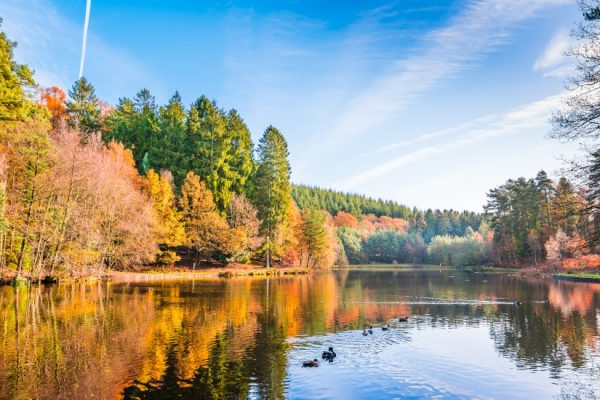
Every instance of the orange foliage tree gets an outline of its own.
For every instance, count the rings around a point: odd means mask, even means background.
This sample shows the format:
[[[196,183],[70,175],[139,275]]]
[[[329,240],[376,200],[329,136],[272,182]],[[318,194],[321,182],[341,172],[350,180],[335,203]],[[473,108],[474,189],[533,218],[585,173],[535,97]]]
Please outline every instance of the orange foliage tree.
[[[187,175],[182,186],[179,201],[179,206],[181,210],[187,238],[187,245],[195,248],[198,253],[205,256],[210,261],[213,257],[219,253],[227,253],[231,248],[231,240],[228,223],[219,213],[214,202],[212,194],[205,184],[195,173],[190,171]]]
[[[52,87],[43,88],[40,94],[41,104],[47,108],[50,113],[52,125],[56,127],[65,120],[66,114],[66,95],[64,91],[57,86],[50,86]]]
[[[334,223],[336,227],[343,227],[358,228],[358,221],[355,216],[347,212],[343,211],[339,211],[335,216],[333,220]]]

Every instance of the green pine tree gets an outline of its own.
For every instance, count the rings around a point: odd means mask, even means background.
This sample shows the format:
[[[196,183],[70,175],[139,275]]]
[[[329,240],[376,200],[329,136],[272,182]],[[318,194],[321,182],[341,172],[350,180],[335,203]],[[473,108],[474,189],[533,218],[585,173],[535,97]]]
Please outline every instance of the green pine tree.
[[[287,209],[291,197],[290,190],[290,166],[288,160],[288,149],[286,140],[280,132],[273,126],[268,126],[258,144],[258,163],[254,181],[253,200],[259,212],[259,217],[262,222],[261,227],[261,233],[266,237],[266,266],[270,267],[272,263],[271,256],[271,247],[277,227],[285,220]]]
[[[81,132],[83,141],[90,135],[100,130],[101,124],[100,119],[101,111],[98,99],[95,94],[95,90],[91,83],[90,84],[84,76],[74,83],[72,87],[69,91],[69,99],[66,104],[70,124]]]

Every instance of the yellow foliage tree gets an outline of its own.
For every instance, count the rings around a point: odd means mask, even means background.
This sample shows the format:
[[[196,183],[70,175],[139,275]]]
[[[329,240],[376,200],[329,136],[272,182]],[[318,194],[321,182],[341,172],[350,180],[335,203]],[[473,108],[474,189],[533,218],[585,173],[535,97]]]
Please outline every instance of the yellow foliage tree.
[[[219,213],[214,202],[212,194],[203,181],[194,173],[190,171],[187,175],[182,186],[179,204],[182,214],[184,226],[187,238],[187,245],[196,249],[199,253],[207,255],[210,260],[216,251],[224,251],[223,247],[228,247],[229,241],[229,227],[226,220]]]
[[[176,201],[172,187],[170,173],[166,172],[159,174],[152,169],[147,172],[144,184],[145,190],[152,200],[153,207],[158,221],[157,227],[158,241],[161,245],[172,247],[184,244],[186,239],[184,227],[181,220],[181,216],[176,207]]]

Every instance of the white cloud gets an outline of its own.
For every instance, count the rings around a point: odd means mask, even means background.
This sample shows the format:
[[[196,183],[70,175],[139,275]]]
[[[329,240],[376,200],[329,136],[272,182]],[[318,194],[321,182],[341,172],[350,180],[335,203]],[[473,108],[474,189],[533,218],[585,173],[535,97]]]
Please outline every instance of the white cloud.
[[[570,36],[568,29],[561,27],[549,41],[541,55],[538,57],[533,66],[533,70],[543,72],[544,76],[561,77],[566,76],[572,72],[573,68],[573,61],[569,57],[565,55],[565,52],[573,45],[574,41]]]
[[[420,54],[397,60],[390,65],[384,73],[349,101],[347,105],[326,131],[327,133],[314,139],[311,152],[307,153],[307,158],[313,158],[327,152],[340,141],[347,140],[370,131],[390,120],[401,110],[420,95],[430,90],[443,80],[452,77],[470,67],[485,55],[508,41],[516,24],[551,6],[569,4],[571,0],[477,0],[469,3],[461,13],[454,17],[446,27],[434,31],[427,35],[424,48]],[[309,160],[305,158],[304,163],[309,164]]]
[[[373,151],[361,155],[360,157],[366,157],[381,154],[393,150],[432,139],[444,137],[449,135],[484,123],[496,117],[494,114],[490,116],[487,116],[452,127],[420,135],[415,138],[394,143],[381,147]]]
[[[477,178],[480,174],[495,170],[504,166],[513,160],[510,157],[492,161],[484,165],[478,165],[476,169],[470,166],[468,168],[456,169],[438,176],[435,176],[411,185],[403,185],[402,188],[393,190],[388,193],[390,198],[396,198],[400,195],[410,194],[414,197],[419,197],[420,194],[433,194],[445,191],[444,189],[456,187],[457,185]],[[464,204],[456,208],[464,207]]]
[[[461,132],[463,133],[451,141],[441,144],[432,145],[403,154],[389,161],[382,163],[336,183],[332,186],[339,189],[346,190],[354,188],[359,185],[392,173],[409,164],[430,158],[437,155],[461,148],[474,143],[490,140],[499,137],[519,133],[529,129],[537,128],[546,126],[550,112],[560,107],[563,103],[565,95],[561,94],[545,98],[536,102],[528,104],[502,114],[476,119],[477,123],[469,122],[444,131]],[[440,135],[430,134],[428,138],[436,138]]]

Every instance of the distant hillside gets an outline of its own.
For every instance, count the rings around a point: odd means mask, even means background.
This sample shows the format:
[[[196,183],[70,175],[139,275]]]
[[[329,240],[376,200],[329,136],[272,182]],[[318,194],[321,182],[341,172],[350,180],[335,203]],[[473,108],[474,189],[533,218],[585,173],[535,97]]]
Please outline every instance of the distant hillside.
[[[364,214],[374,214],[378,216],[388,216],[394,218],[401,218],[410,221],[412,228],[420,231],[427,243],[436,235],[453,235],[460,236],[464,235],[468,227],[478,231],[483,220],[483,214],[469,211],[443,210],[423,210],[413,209],[393,201],[388,200],[376,199],[362,195],[343,192],[304,185],[292,185],[292,195],[300,209],[309,208],[323,209],[334,215],[341,210],[351,213],[357,217]]]
[[[292,195],[300,209],[309,208],[323,209],[334,215],[339,211],[345,211],[353,214],[357,216],[364,214],[374,214],[377,216],[385,215],[390,217],[408,219],[414,214],[410,208],[396,202],[388,200],[376,199],[362,195],[348,193],[304,185],[292,185]]]

